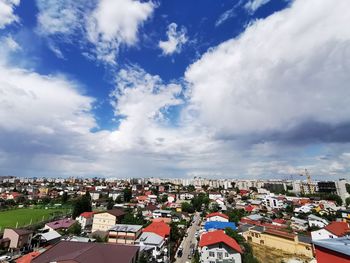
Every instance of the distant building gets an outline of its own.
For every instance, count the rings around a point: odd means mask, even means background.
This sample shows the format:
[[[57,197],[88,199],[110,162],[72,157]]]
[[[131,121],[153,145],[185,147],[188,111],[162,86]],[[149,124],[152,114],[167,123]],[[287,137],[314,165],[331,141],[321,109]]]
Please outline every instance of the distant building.
[[[324,193],[331,194],[337,193],[337,190],[336,185],[334,181],[322,181],[317,183],[318,188],[318,192],[320,193]]]
[[[341,263],[350,262],[350,239],[346,237],[341,238],[329,239],[314,241],[314,245],[315,249],[317,263]]]
[[[243,252],[241,248],[237,242],[232,238],[225,234],[224,231],[218,230],[202,234],[199,244],[200,260],[201,263],[224,262],[229,262],[242,263],[241,256]]]

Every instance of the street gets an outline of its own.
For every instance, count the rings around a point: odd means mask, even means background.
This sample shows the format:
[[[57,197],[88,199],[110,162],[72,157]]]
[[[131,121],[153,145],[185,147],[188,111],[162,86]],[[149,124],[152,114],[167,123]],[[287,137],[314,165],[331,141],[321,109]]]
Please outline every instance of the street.
[[[194,221],[187,231],[188,235],[186,238],[185,236],[183,240],[181,243],[180,247],[183,247],[183,252],[181,257],[177,257],[177,254],[175,263],[181,263],[192,262],[190,261],[192,260],[187,257],[189,256],[191,249],[190,250],[191,244],[195,244],[194,245],[195,250],[197,247],[197,241],[195,237],[195,232],[200,229],[200,225],[199,227],[198,225],[200,221],[200,216],[198,212],[194,215]]]

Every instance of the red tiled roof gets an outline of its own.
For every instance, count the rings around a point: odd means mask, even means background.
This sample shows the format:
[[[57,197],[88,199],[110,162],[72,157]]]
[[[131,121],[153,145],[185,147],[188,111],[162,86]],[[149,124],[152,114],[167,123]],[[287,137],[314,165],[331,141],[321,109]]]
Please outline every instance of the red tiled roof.
[[[199,245],[201,247],[207,246],[219,243],[224,243],[236,251],[240,253],[244,253],[243,252],[241,248],[237,242],[232,238],[225,234],[224,231],[220,230],[216,230],[218,231],[209,232],[202,235],[200,240]]]
[[[94,212],[84,212],[79,215],[85,218],[89,218],[93,216]]]
[[[162,221],[158,222],[152,222],[150,225],[143,229],[143,232],[151,232],[159,235],[163,237],[169,236],[170,234],[170,229],[169,225],[168,225]]]
[[[31,263],[33,259],[39,255],[40,255],[40,252],[36,251],[35,251],[33,252],[32,252],[21,257],[16,260],[16,263]]]
[[[333,234],[339,237],[341,237],[345,235],[350,232],[350,230],[349,225],[345,222],[333,222],[331,223],[324,228]]]
[[[251,212],[256,208],[254,206],[250,205],[249,205],[245,207],[245,209],[247,212]]]
[[[286,222],[287,221],[283,219],[279,219],[277,218],[271,221],[275,222],[273,223],[281,224],[285,224]]]
[[[222,213],[218,212],[214,212],[214,213],[209,214],[205,217],[207,218],[214,217],[214,216],[218,216],[222,217],[226,219],[228,219],[230,218],[226,215]]]

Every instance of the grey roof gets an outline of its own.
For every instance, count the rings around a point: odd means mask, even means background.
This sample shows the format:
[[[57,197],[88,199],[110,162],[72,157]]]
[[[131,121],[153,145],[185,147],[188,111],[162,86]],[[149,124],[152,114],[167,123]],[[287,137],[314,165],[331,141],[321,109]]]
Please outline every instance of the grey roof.
[[[258,214],[253,214],[246,217],[252,220],[257,220],[255,221],[263,219],[263,216],[262,216]]]
[[[251,228],[251,230],[259,232],[264,232],[265,228],[262,226],[255,226]]]
[[[311,237],[303,235],[298,235],[298,240],[301,242],[311,244],[312,242],[312,241]]]
[[[49,241],[60,238],[61,236],[57,231],[53,230],[45,233],[38,234],[41,236],[41,237],[47,241]]]
[[[109,229],[109,231],[122,232],[138,232],[144,226],[140,225],[135,225],[121,224],[117,224],[115,225]]]
[[[312,242],[317,246],[321,247],[344,254],[350,256],[350,248],[349,250],[350,244],[350,238],[348,237],[343,237],[339,238],[334,238],[315,241]]]
[[[136,242],[138,243],[142,243],[141,242],[146,245],[152,245],[157,246],[161,244],[163,242],[164,238],[154,233],[150,232],[144,232]]]
[[[249,230],[250,228],[254,226],[255,225],[247,224],[243,224],[238,227],[238,232],[245,232]]]
[[[309,216],[308,214],[308,219],[312,219],[322,221],[328,222],[329,221],[325,219],[312,214],[310,214]]]

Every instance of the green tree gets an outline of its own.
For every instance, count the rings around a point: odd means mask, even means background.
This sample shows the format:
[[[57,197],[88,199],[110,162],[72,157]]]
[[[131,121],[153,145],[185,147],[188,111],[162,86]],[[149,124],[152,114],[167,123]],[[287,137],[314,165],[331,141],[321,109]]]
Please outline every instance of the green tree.
[[[64,191],[62,195],[61,200],[62,204],[66,204],[69,198],[68,193]]]
[[[113,209],[114,205],[114,202],[112,198],[108,198],[107,205],[107,210],[109,210]]]
[[[183,212],[194,213],[195,211],[193,207],[190,203],[184,202],[182,203],[181,204],[181,208]]]
[[[67,233],[70,234],[76,235],[80,235],[82,230],[81,226],[79,222],[75,222],[72,226],[68,228]]]
[[[345,184],[347,192],[350,194],[350,184],[348,183],[346,183],[346,186]]]
[[[229,217],[229,221],[232,222],[238,223],[241,219],[243,217],[247,214],[246,213],[244,209],[230,209],[232,210],[228,210],[226,213]]]
[[[348,206],[350,205],[350,197],[347,197],[345,201],[347,207]]]
[[[329,200],[335,201],[338,206],[341,206],[343,202],[340,196],[336,194],[331,194],[329,195],[324,199]]]
[[[130,187],[125,187],[127,188],[124,188],[123,192],[124,198],[124,202],[130,202],[130,201],[132,198],[132,191]]]
[[[75,201],[73,204],[73,208],[72,215],[73,219],[80,215],[81,213],[86,212],[90,212],[92,211],[91,200],[90,194],[87,192],[86,194],[82,196],[75,200]]]
[[[220,206],[216,203],[212,203],[210,208],[211,212],[218,212],[220,210]]]
[[[162,194],[161,201],[163,203],[164,203],[168,201],[168,195],[164,194],[163,196]]]
[[[172,222],[170,225],[171,229],[170,234],[170,241],[174,242],[178,242],[176,241],[180,240],[181,236],[180,232],[176,223]]]

